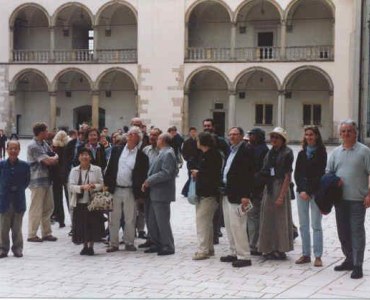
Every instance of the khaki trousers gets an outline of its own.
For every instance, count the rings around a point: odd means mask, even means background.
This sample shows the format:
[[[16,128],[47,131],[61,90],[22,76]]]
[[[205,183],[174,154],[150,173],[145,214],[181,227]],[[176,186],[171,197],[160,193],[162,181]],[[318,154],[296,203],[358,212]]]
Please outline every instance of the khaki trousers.
[[[242,216],[238,216],[237,211],[239,204],[233,204],[229,202],[226,196],[224,196],[223,201],[223,209],[225,225],[231,251],[231,255],[235,256],[239,259],[250,259],[250,250],[248,240],[246,227],[247,221],[247,215]]]
[[[41,223],[41,233],[43,238],[52,234],[51,225],[50,219],[54,209],[54,206],[52,194],[52,190],[51,186],[47,187],[40,187],[31,189],[31,205],[29,211],[29,221],[28,238],[32,238],[36,236],[38,229]]]
[[[217,202],[216,197],[202,197],[196,205],[196,226],[198,245],[197,253],[207,254],[211,251],[214,251],[213,238],[214,231],[213,230],[213,218],[214,214],[218,207],[218,203]]]
[[[12,242],[13,244],[11,248],[13,252],[18,252],[22,253],[23,249],[22,225],[22,222],[24,213],[16,213],[11,202],[10,206],[8,211],[4,213],[0,214],[0,251],[4,253],[8,253],[10,249],[10,243],[9,234],[11,229],[12,235]]]
[[[113,197],[113,209],[110,216],[109,228],[110,240],[110,246],[115,247],[119,247],[119,231],[121,224],[121,220],[122,212],[124,215],[124,219],[125,223],[124,230],[124,241],[126,245],[132,245],[134,244],[136,225],[136,217],[137,213],[136,208],[136,202],[133,193],[132,188],[120,188],[116,187]]]

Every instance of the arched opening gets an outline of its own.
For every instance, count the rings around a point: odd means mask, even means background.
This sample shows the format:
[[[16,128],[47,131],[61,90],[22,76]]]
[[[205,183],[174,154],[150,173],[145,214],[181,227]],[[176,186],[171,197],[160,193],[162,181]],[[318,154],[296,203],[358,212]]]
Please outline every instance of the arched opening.
[[[77,3],[70,3],[72,4],[67,4],[58,9],[54,16],[55,34],[55,51],[54,58],[56,62],[77,62],[92,61],[94,52],[94,31],[92,28],[92,20],[90,12],[83,6]]]
[[[236,86],[236,123],[247,131],[255,127],[260,127],[267,131],[272,130],[274,126],[277,126],[278,116],[278,88],[279,90],[277,79],[265,71],[260,69],[254,69],[243,72],[237,81]]]
[[[215,121],[216,130],[219,135],[223,136],[227,130],[228,118],[228,104],[229,100],[228,89],[229,91],[228,84],[224,77],[220,73],[213,70],[209,70],[205,69],[200,71],[191,77],[188,90],[189,94],[189,127],[194,126],[201,129],[202,121],[206,118],[213,118]]]
[[[13,31],[13,53],[12,60],[16,62],[30,62],[34,61],[39,62],[47,62],[49,58],[50,45],[49,22],[49,18],[46,12],[38,5],[30,4],[22,7],[18,10],[16,10],[10,20],[10,25]]]
[[[96,41],[96,48],[99,61],[106,62],[137,62],[137,20],[136,15],[132,8],[121,2],[112,2],[105,5],[97,15],[97,25],[96,30],[98,38]]]
[[[71,112],[75,112],[75,108],[85,106],[91,106],[91,87],[89,78],[83,73],[76,70],[70,70],[58,75],[56,81],[56,94],[57,98],[56,105],[57,105],[56,112],[56,128],[78,129],[78,120],[81,118],[75,114],[71,114]],[[92,118],[91,111],[87,118],[86,116],[88,112],[85,109],[81,111],[85,121],[92,125]]]
[[[132,118],[138,114],[136,94],[137,94],[135,85],[132,79],[124,72],[120,70],[111,70],[102,75],[98,82],[100,107],[104,108],[106,112],[105,121],[105,125],[112,130],[115,130],[121,128],[125,125],[129,126],[131,118]]]
[[[292,3],[290,7],[288,7],[286,21],[287,27],[287,58],[290,60],[308,59],[313,60],[334,60],[334,25],[335,15],[334,8],[324,0],[299,0]]]
[[[309,68],[293,71],[288,77],[285,86],[286,91],[285,98],[285,123],[290,139],[298,141],[302,139],[303,133],[303,127],[309,125],[315,125],[319,127],[322,136],[324,140],[332,139],[333,127],[333,101],[332,94],[333,88],[330,79],[322,72],[313,68]],[[290,112],[297,112],[295,113],[288,113]]]
[[[230,59],[230,46],[231,20],[230,13],[227,8],[218,1],[209,0],[207,1],[203,1],[196,5],[190,12],[187,27],[188,25],[187,56],[189,60],[217,61]]]
[[[49,113],[50,109],[48,88],[48,84],[45,78],[37,72],[31,70],[21,73],[16,79],[14,84],[15,100],[15,123],[17,134],[21,136],[33,136],[32,127],[35,122],[42,122],[49,123]]]
[[[280,50],[281,28],[281,13],[278,6],[273,2],[266,0],[260,0],[256,1],[247,1],[240,6],[237,11],[236,24],[237,22],[236,34],[235,55],[237,59],[250,60],[250,61],[267,60],[272,60],[279,59]]]
[[[86,123],[91,125],[92,107],[91,105],[86,105],[78,107],[77,107],[73,109],[73,120],[74,128],[77,129],[79,128],[81,124]],[[99,127],[100,129],[105,127],[106,125],[105,126],[106,111],[102,108],[99,107]]]

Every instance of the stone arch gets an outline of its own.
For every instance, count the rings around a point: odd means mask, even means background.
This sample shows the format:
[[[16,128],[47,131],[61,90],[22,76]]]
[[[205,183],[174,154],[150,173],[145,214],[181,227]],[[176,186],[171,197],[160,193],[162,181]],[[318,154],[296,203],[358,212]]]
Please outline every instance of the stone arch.
[[[330,91],[333,92],[334,90],[334,85],[332,80],[330,76],[327,72],[320,68],[315,66],[302,66],[295,69],[288,74],[284,80],[282,87],[283,90],[287,90],[288,84],[291,83],[292,80],[294,80],[295,76],[303,71],[312,70],[310,71],[315,71],[321,74],[326,80],[329,86]]]
[[[39,4],[31,2],[27,3],[25,3],[17,7],[12,13],[9,19],[9,26],[12,27],[14,26],[14,23],[19,12],[28,7],[32,7],[37,9],[41,11],[45,16],[48,22],[49,27],[51,22],[50,16],[48,12],[44,7]]]
[[[237,89],[237,86],[241,78],[245,75],[249,73],[257,71],[265,73],[269,75],[274,81],[276,85],[277,90],[280,90],[281,86],[280,80],[279,79],[276,75],[275,73],[268,69],[263,67],[251,67],[240,72],[236,77],[232,84],[232,89],[235,90]]]
[[[95,83],[94,89],[97,90],[99,89],[101,81],[105,76],[112,72],[119,72],[129,77],[133,84],[136,92],[138,89],[138,84],[136,78],[127,70],[123,68],[119,67],[112,67],[114,68],[110,68],[101,73],[96,80]]]
[[[48,88],[49,91],[51,86],[50,83],[50,82],[46,75],[41,71],[33,68],[27,68],[17,73],[10,82],[9,86],[9,90],[13,92],[16,91],[17,83],[20,78],[24,75],[29,73],[33,73],[39,76],[44,80],[46,85]]]
[[[259,2],[259,0],[246,0],[241,3],[238,6],[235,11],[233,20],[232,20],[234,23],[237,22],[238,16],[240,12],[246,5],[253,6]],[[280,16],[280,19],[283,20],[284,14],[284,12],[279,3],[275,0],[265,0],[268,2],[272,4],[277,10]]]
[[[68,2],[58,7],[51,18],[51,26],[55,26],[56,24],[58,15],[66,8],[70,6],[75,6],[80,8],[86,11],[90,18],[90,20],[93,27],[95,24],[94,16],[90,9],[85,5],[81,3],[77,2]]]
[[[224,72],[217,68],[210,66],[205,66],[198,68],[190,73],[185,82],[184,89],[185,93],[188,93],[190,88],[190,84],[195,75],[196,75],[203,71],[212,71],[216,73],[222,77],[224,79],[227,86],[230,91],[231,85],[231,83],[228,77]]]
[[[233,13],[228,4],[227,4],[222,0],[197,0],[186,10],[185,17],[185,23],[188,23],[191,15],[194,9],[200,4],[206,2],[214,2],[219,4],[225,8],[228,13],[229,17],[230,17],[230,21],[232,21],[234,17],[233,18]]]
[[[61,77],[67,73],[71,72],[75,72],[80,74],[86,78],[89,84],[91,90],[95,89],[94,88],[94,84],[90,76],[84,71],[80,69],[76,68],[68,68],[59,72],[54,78],[51,84],[51,89],[54,91],[56,91],[58,87],[58,82]]]
[[[299,4],[303,0],[292,0],[289,4],[285,10],[285,12],[284,19],[287,20],[290,18],[291,14],[293,14],[295,10]],[[322,3],[329,7],[332,13],[333,19],[335,18],[335,6],[332,0],[321,0]]]
[[[136,23],[138,20],[138,14],[137,10],[133,5],[128,2],[124,0],[121,0],[115,1],[114,0],[107,3],[100,7],[95,16],[95,25],[98,25],[101,14],[103,13],[105,9],[112,5],[119,4],[125,6],[132,11],[136,19]]]

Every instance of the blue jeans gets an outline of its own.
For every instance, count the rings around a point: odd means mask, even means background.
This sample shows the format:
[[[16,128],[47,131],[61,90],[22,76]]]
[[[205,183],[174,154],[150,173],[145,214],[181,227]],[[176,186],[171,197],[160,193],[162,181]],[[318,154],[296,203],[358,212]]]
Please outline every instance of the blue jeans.
[[[310,213],[311,215],[311,225],[313,232],[313,252],[315,257],[321,257],[323,252],[323,234],[321,221],[322,217],[320,210],[315,202],[313,197],[306,201],[301,198],[297,192],[297,203],[299,219],[300,227],[300,231],[302,242],[302,252],[303,256],[311,257],[311,247],[310,224]]]
[[[365,242],[366,244],[365,226],[364,226],[366,210],[363,201],[356,201],[342,200],[335,206],[337,227],[339,239],[341,243],[342,250],[346,258],[345,261],[356,266],[362,266],[364,258]]]

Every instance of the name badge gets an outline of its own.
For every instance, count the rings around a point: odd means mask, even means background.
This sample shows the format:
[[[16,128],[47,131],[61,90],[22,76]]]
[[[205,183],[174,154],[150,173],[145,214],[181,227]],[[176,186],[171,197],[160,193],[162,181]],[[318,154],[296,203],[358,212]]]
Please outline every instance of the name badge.
[[[275,170],[272,166],[272,168],[270,168],[270,176],[275,176]]]

